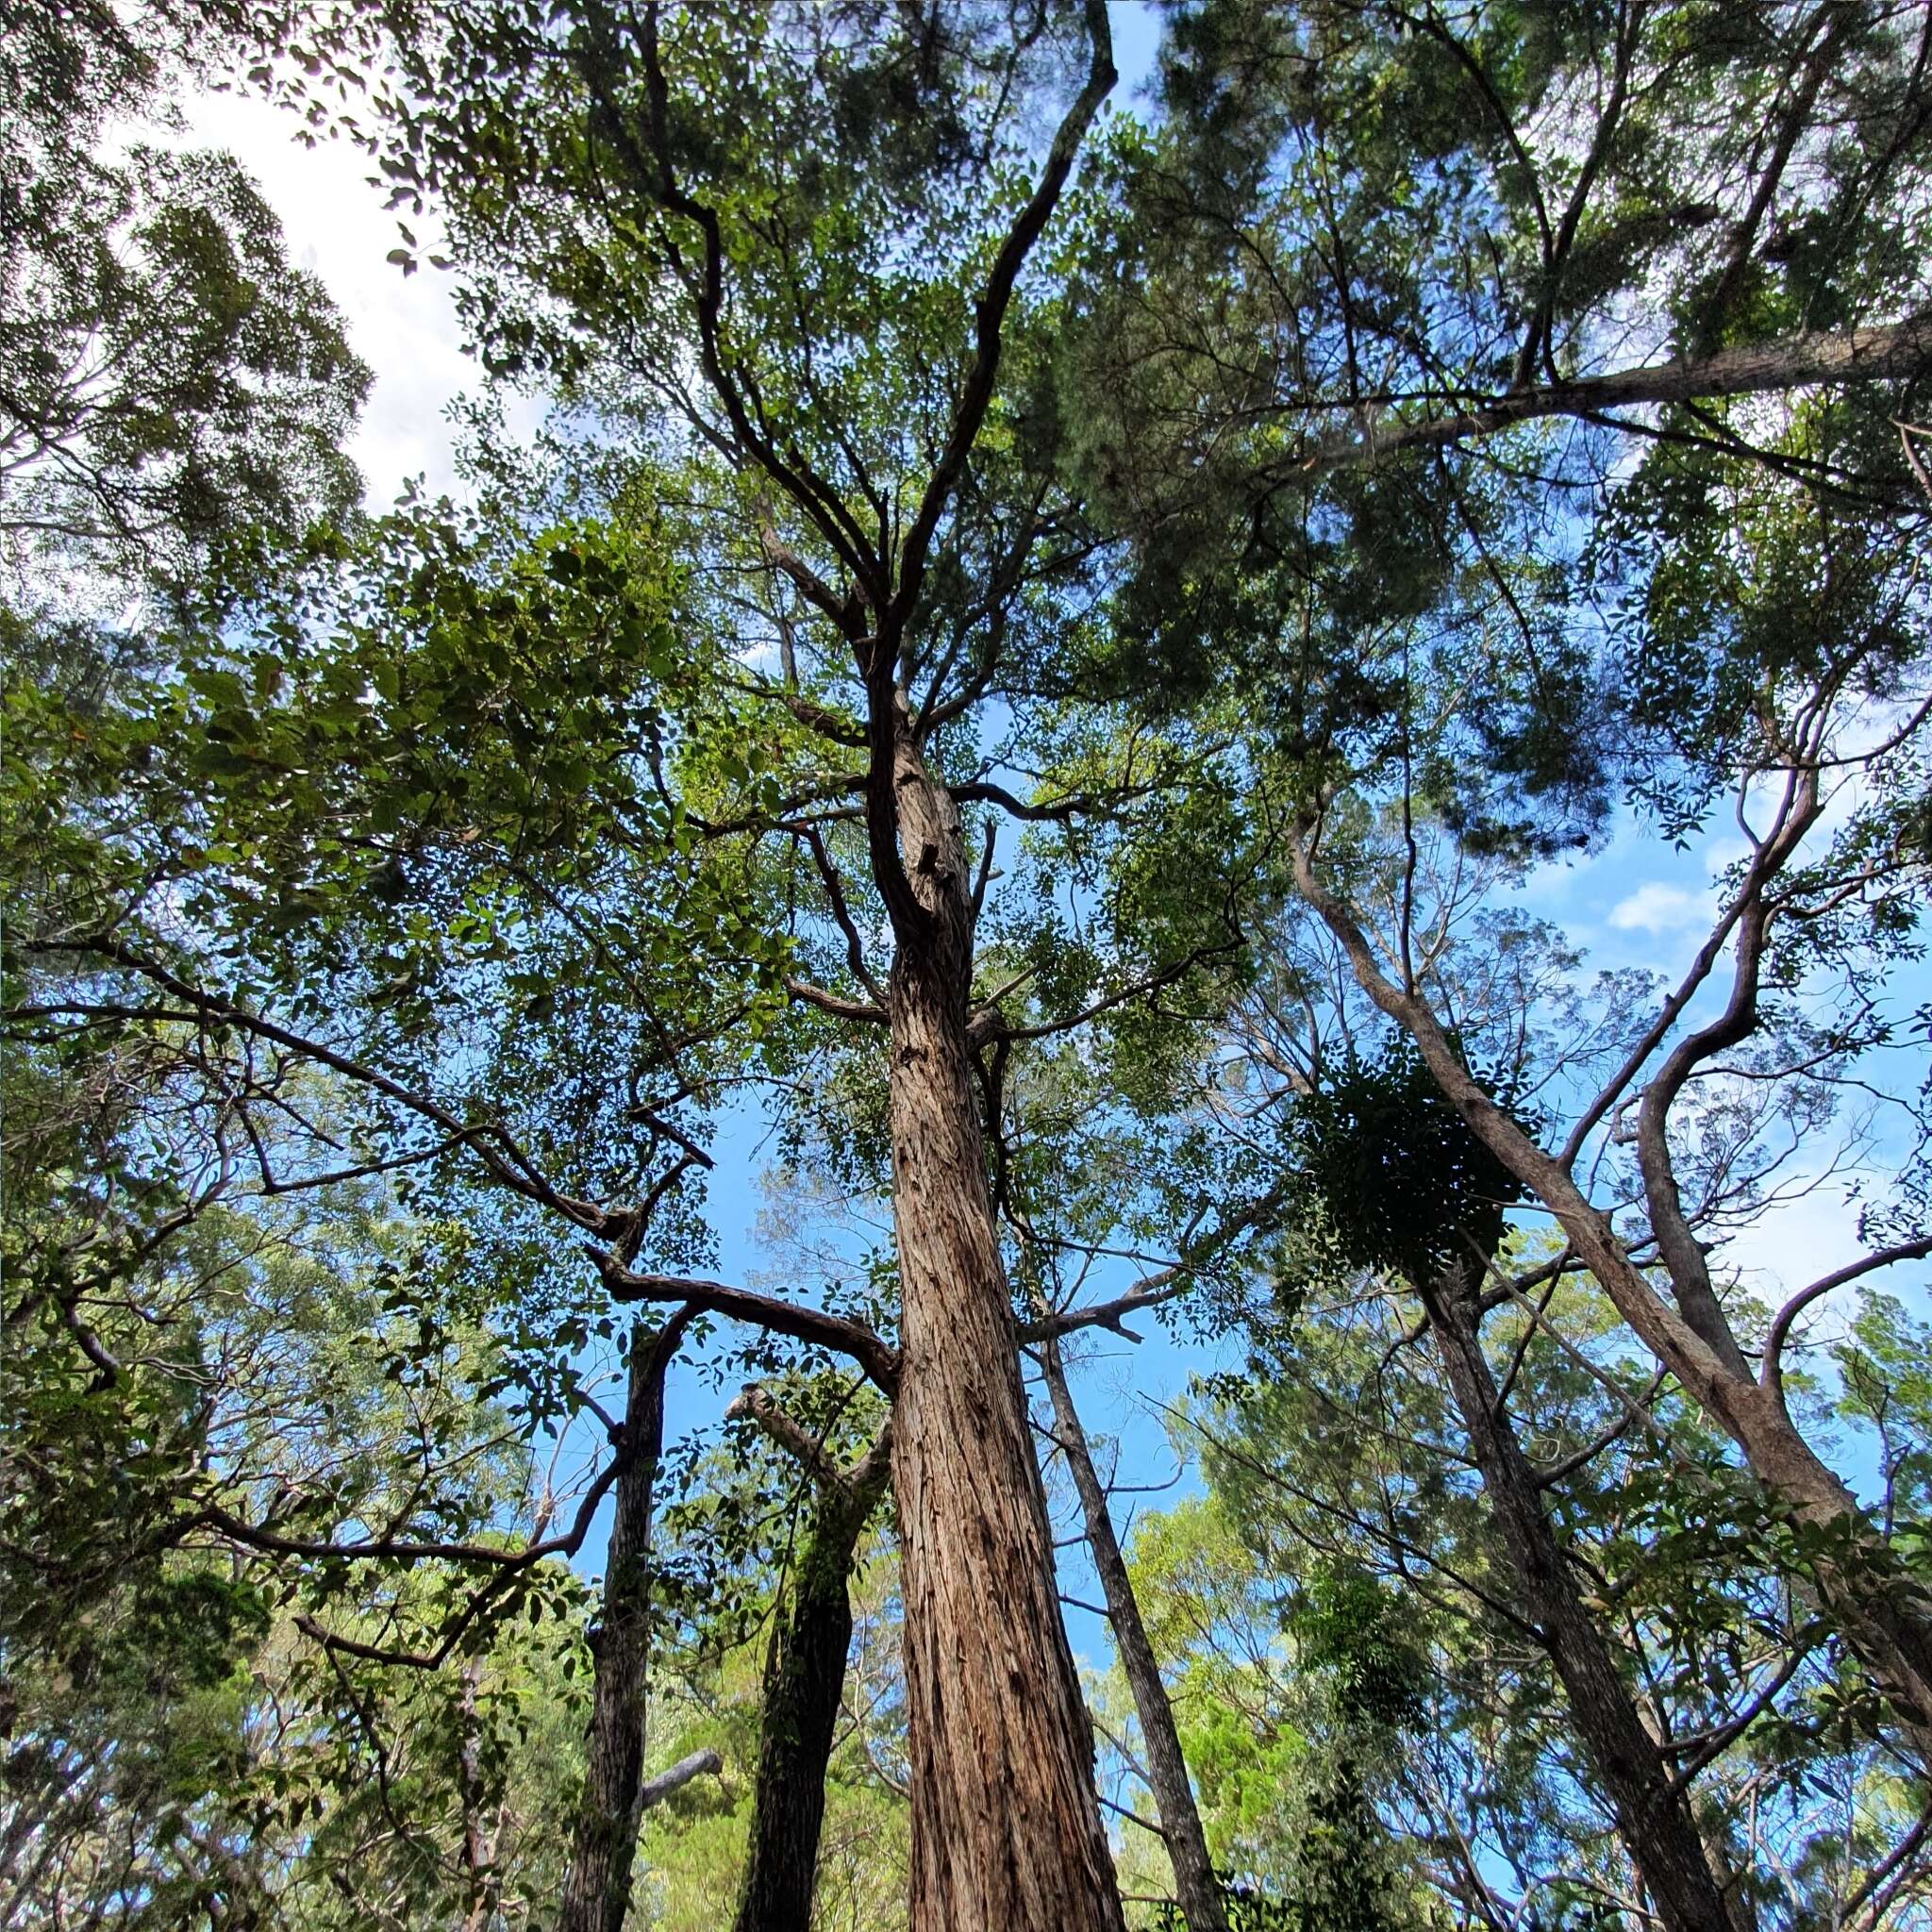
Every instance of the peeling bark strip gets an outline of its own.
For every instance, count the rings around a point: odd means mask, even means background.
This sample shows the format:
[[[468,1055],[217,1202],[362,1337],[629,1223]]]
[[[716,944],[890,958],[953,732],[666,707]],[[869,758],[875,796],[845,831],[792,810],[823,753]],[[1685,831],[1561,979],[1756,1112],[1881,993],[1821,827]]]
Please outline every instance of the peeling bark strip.
[[[1741,1901],[1713,1875],[1685,1792],[1674,1788],[1673,1776],[1625,1688],[1603,1631],[1581,1602],[1543,1507],[1537,1479],[1506,1416],[1476,1334],[1471,1300],[1459,1279],[1449,1277],[1421,1289],[1424,1310],[1515,1577],[1517,1595],[1561,1682],[1574,1722],[1655,1912],[1669,1932],[1747,1932],[1752,1921]]]
[[[1058,1441],[1068,1461],[1081,1507],[1085,1530],[1124,1671],[1132,1690],[1145,1746],[1148,1773],[1174,1879],[1177,1899],[1190,1932],[1228,1932],[1221,1886],[1209,1857],[1163,1680],[1141,1614],[1101,1485],[1065,1378],[1058,1340],[1047,1339],[1038,1353],[1054,1412]]]
[[[634,1330],[625,1413],[618,1449],[619,1466],[599,1624],[591,1637],[595,1678],[585,1776],[558,1920],[560,1932],[621,1932],[628,1907],[637,1840],[646,1798],[642,1778],[649,1656],[649,1571],[654,1478],[662,1448],[664,1379],[692,1311],[675,1313],[654,1334]]]
[[[1095,1794],[1091,1736],[1059,1609],[1047,1516],[1019,1369],[1015,1329],[985,1180],[981,1123],[967,1039],[973,912],[957,807],[921,758],[901,700],[891,772],[899,845],[910,862],[901,877],[922,916],[895,919],[899,942],[891,989],[891,1120],[902,1309],[901,1370],[894,1417],[892,1471],[903,1550],[904,1641],[911,1780],[910,1924],[921,1932],[1120,1932],[1123,1917]]]

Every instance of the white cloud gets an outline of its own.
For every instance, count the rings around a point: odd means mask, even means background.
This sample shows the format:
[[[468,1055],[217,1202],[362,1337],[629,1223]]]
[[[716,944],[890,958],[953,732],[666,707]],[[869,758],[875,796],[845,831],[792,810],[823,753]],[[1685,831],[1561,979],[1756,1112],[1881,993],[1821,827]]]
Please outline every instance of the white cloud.
[[[392,503],[406,479],[423,475],[432,495],[456,489],[448,408],[453,397],[479,382],[478,364],[464,356],[450,277],[425,266],[408,279],[385,256],[399,244],[395,214],[383,210],[384,191],[369,183],[374,161],[344,141],[325,140],[308,149],[294,139],[300,124],[291,113],[238,94],[206,93],[185,102],[186,144],[225,149],[237,157],[280,218],[290,259],[318,276],[343,315],[351,345],[375,372],[375,385],[348,450],[364,475],[367,502],[378,510]],[[512,431],[524,434],[534,423],[535,409],[512,410]],[[426,223],[413,224],[425,245],[433,242]],[[142,140],[177,141],[142,128]]]
[[[1608,913],[1607,923],[1612,929],[1623,931],[1671,932],[1704,924],[1709,911],[1704,895],[1674,886],[1654,881],[1641,886],[1620,901]]]

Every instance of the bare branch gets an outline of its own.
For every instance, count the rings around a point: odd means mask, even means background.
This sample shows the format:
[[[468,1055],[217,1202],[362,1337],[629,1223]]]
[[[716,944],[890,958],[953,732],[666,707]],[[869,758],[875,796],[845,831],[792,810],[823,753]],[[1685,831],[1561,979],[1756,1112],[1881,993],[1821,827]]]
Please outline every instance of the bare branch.
[[[1212,945],[1194,948],[1179,959],[1060,1020],[1018,1027],[1007,1026],[992,1013],[986,1026],[986,1036],[1008,1041],[1043,1040],[1070,1031],[1119,1007],[1173,984],[1203,961],[1237,950],[1241,942],[1238,938]]]
[[[808,844],[825,889],[832,912],[847,941],[848,961],[855,977],[882,1009],[887,1005],[886,994],[866,965],[861,940],[846,901],[839,874],[830,858],[822,835],[816,827],[806,827],[801,835]]]
[[[888,1396],[897,1389],[899,1354],[874,1331],[856,1321],[749,1290],[708,1280],[631,1272],[607,1251],[586,1245],[612,1296],[621,1301],[672,1301],[688,1303],[696,1310],[736,1320],[834,1351],[856,1361]]]
[[[727,1420],[750,1420],[791,1455],[820,1487],[841,1493],[848,1489],[849,1477],[826,1452],[824,1441],[814,1436],[784,1409],[762,1385],[753,1383],[745,1385],[724,1411]]]
[[[1783,1399],[1782,1356],[1792,1325],[1799,1314],[1815,1301],[1856,1279],[1896,1263],[1932,1256],[1932,1235],[1872,1253],[1809,1284],[1788,1300],[1775,1314],[1766,1337],[1760,1370],[1761,1384]]]
[[[705,1749],[689,1755],[654,1777],[643,1781],[639,1791],[639,1808],[648,1809],[700,1775],[721,1774],[724,1761],[715,1750]]]
[[[1324,441],[1294,466],[1303,475],[1318,475],[1355,462],[1369,462],[1411,448],[1432,448],[1488,435],[1527,421],[1564,415],[1590,417],[1609,408],[1764,392],[1815,384],[1874,381],[1913,374],[1932,361],[1932,316],[1922,315],[1888,325],[1795,337],[1763,344],[1740,345],[1632,370],[1609,373],[1488,397],[1438,419],[1407,422]]]
[[[1018,1337],[1024,1342],[1043,1342],[1088,1326],[1104,1325],[1134,1342],[1141,1339],[1121,1325],[1125,1316],[1176,1298],[1193,1287],[1200,1272],[1216,1255],[1244,1234],[1268,1225],[1287,1197],[1290,1184],[1286,1177],[1241,1212],[1223,1221],[1213,1230],[1187,1244],[1179,1259],[1143,1277],[1123,1296],[1087,1307],[1044,1315],[1018,1328]]]
[[[837,1018],[869,1024],[885,1025],[889,1024],[889,1016],[883,1007],[866,1002],[848,1000],[810,982],[789,977],[785,982],[788,994],[799,1002],[812,1006]]]
[[[467,1125],[432,1098],[325,1043],[298,1033],[224,996],[197,988],[160,963],[104,934],[56,941],[25,941],[28,950],[42,954],[95,955],[145,978],[207,1017],[217,1019],[308,1058],[378,1093],[443,1129],[454,1141],[473,1145],[495,1180],[528,1199],[552,1208],[588,1232],[603,1232],[610,1218],[598,1205],[570,1197],[552,1186],[505,1128],[495,1121]],[[95,1009],[121,1017],[142,1019],[152,1016],[141,1008],[115,1008],[104,1003]]]
[[[930,542],[969,456],[992,395],[1002,351],[1004,323],[1019,274],[1055,209],[1087,130],[1117,77],[1112,59],[1111,35],[1105,0],[1086,0],[1085,15],[1091,48],[1090,69],[1083,89],[1055,132],[1039,183],[1007,235],[976,303],[974,356],[945,444],[901,546],[897,584],[883,629],[891,636],[904,630],[918,604]]]

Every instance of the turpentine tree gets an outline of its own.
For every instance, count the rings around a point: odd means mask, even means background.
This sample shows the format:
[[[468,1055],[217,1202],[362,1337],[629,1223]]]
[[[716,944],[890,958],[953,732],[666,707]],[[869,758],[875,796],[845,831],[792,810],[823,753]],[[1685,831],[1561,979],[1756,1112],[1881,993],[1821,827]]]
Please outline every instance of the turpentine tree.
[[[675,450],[689,470],[648,486],[690,537],[700,609],[735,670],[698,688],[661,764],[666,791],[703,770],[725,781],[692,830],[721,866],[752,864],[806,971],[787,972],[791,998],[831,1021],[878,1029],[890,1080],[881,1134],[896,1223],[898,1354],[862,1345],[894,1392],[893,1478],[902,1547],[913,1802],[913,1923],[958,1924],[1111,1924],[1117,1914],[1014,1353],[1014,1320],[985,1176],[983,1084],[1016,1045],[1179,978],[1230,939],[1213,897],[1134,920],[1126,904],[1041,987],[1038,1019],[1008,1019],[974,945],[991,859],[963,813],[1063,824],[1172,780],[1173,748],[1098,749],[1085,787],[1028,798],[994,774],[1027,761],[1043,695],[1079,697],[1089,538],[1056,481],[1041,330],[1051,316],[1035,261],[1113,75],[1105,9],[768,8],[733,23],[700,9],[584,10],[562,21],[512,8],[403,25],[390,172],[447,222],[486,363],[552,377],[567,405],[636,448]],[[618,1265],[606,1277],[616,1293],[675,1294],[670,1282]]]

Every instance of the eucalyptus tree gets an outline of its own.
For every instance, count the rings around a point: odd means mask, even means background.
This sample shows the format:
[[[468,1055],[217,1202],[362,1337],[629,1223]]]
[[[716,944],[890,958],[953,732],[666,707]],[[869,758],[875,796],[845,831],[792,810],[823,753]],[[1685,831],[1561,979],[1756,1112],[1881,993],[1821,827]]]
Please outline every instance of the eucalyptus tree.
[[[1140,1731],[1141,1754],[1133,1768],[1153,1796],[1177,1908],[1189,1928],[1225,1928],[1232,1897],[1207,1843],[1176,1722],[1114,1524],[1111,1496],[1075,1404],[1062,1338],[1097,1316],[1113,1334],[1140,1343],[1129,1316],[1172,1321],[1188,1295],[1199,1300],[1244,1280],[1264,1255],[1283,1209],[1282,1190],[1255,1174],[1253,1158],[1203,1133],[1199,1059],[1168,1041],[1129,1040],[1110,1042],[1132,1074],[1132,1106],[1093,1080],[1078,1049],[1042,1058],[1011,1083],[995,1122],[995,1200],[1015,1239],[1015,1272],[1034,1305],[1028,1354],[1046,1399],[1042,1439],[1070,1479],[1085,1542]],[[1144,1268],[1123,1293],[1077,1313],[1087,1279],[1118,1255],[1124,1238]]]
[[[1501,1237],[1511,1176],[1485,1155],[1413,1058],[1396,1054],[1381,1064],[1356,1062],[1304,1095],[1294,1125],[1332,1258],[1343,1270],[1389,1270],[1415,1291],[1493,1521],[1507,1555],[1511,1597],[1559,1678],[1594,1780],[1607,1796],[1652,1909],[1665,1924],[1722,1928],[1755,1923],[1719,1840],[1714,1848],[1700,1836],[1687,1788],[1657,1745],[1623,1677],[1614,1642],[1591,1611],[1547,1510],[1552,1481],[1525,1454],[1480,1338],[1487,1273]]]
[[[583,1790],[577,1805],[571,1855],[558,1917],[563,1932],[621,1932],[630,1905],[630,1875],[646,1794],[642,1774],[652,1635],[652,1540],[655,1476],[663,1449],[664,1380],[691,1316],[681,1309],[656,1330],[635,1329],[630,1341],[621,1458],[612,1489],[613,1521],[608,1544],[599,1619],[590,1637],[596,1664]]]
[[[849,1352],[922,1421],[897,1429],[896,1478],[908,1543],[916,1914],[961,1923],[1108,1922],[1116,1912],[1058,1606],[982,1158],[979,1101],[1016,1050],[1179,981],[1232,941],[1217,908],[1129,892],[1075,940],[1052,911],[999,938],[1036,991],[1020,1024],[975,991],[973,933],[991,874],[991,831],[975,877],[962,842],[961,808],[1065,826],[1173,776],[1173,745],[1097,752],[1084,791],[1031,802],[1008,788],[1038,705],[1078,685],[1088,538],[1055,487],[1043,363],[1002,380],[1006,333],[1051,317],[1023,276],[1112,75],[1102,9],[1058,21],[801,11],[735,28],[694,15],[561,23],[516,12],[406,22],[396,49],[409,82],[381,157],[401,195],[436,191],[469,274],[467,301],[490,368],[548,376],[645,459],[609,462],[588,517],[519,500],[506,527],[479,534],[414,509],[374,530],[367,559],[325,527],[304,559],[325,568],[249,612],[250,629],[170,634],[153,684],[19,696],[26,764],[12,856],[31,910],[17,933],[15,1021],[92,1047],[184,1046],[185,1158],[210,1197],[338,1188],[380,1175],[471,1228],[474,1291],[508,1332],[510,1381],[533,1424],[578,1405],[571,1351],[616,1325],[609,1300],[663,1299]],[[774,1010],[788,997],[808,1023],[888,1025],[905,1347],[846,1317],[661,1271],[701,1251],[691,1209],[700,1115],[754,1041],[792,1053]],[[622,1912],[637,1789],[640,1646],[612,1643],[601,1684],[619,1802],[572,1875],[587,1913]],[[339,1540],[275,1509],[226,1530],[291,1560],[416,1560],[424,1547],[397,1536]],[[461,1597],[418,1658],[449,1658],[498,1590]],[[341,1087],[346,1124],[291,1097],[315,1069]],[[1056,89],[1074,98],[1041,158],[1025,117]],[[558,1237],[591,1236],[600,1278],[571,1283]],[[893,971],[868,961],[860,917],[894,934]],[[742,652],[747,624],[775,632],[776,673]],[[331,1658],[386,1646],[317,1625]],[[158,503],[157,534],[187,532],[188,507]],[[57,1295],[77,1347],[101,1339]],[[136,481],[148,451],[112,453]]]
[[[1049,1336],[1040,1343],[1039,1359],[1054,1419],[1053,1441],[1065,1458],[1077,1496],[1088,1546],[1100,1583],[1115,1644],[1131,1689],[1144,1743],[1146,1766],[1175,1884],[1176,1899],[1190,1932],[1224,1932],[1228,1921],[1221,1880],[1215,1871],[1191,1786],[1179,1735],[1110,1515],[1108,1500],[1069,1387],[1057,1338]]]
[[[1605,1816],[1608,1799],[1518,1592],[1513,1565],[1488,1508],[1445,1376],[1419,1338],[1407,1295],[1374,1295],[1363,1282],[1342,1294],[1318,1289],[1249,1375],[1218,1383],[1175,1425],[1204,1455],[1213,1499],[1142,1523],[1132,1560],[1152,1629],[1177,1655],[1173,1682],[1212,1834],[1243,1837],[1253,1860],[1280,1856],[1277,1817],[1260,1801],[1294,1694],[1292,1640],[1298,1617],[1340,1578],[1369,1577],[1389,1607],[1390,1626],[1427,1659],[1423,1708],[1399,1757],[1377,1773],[1374,1802],[1407,1866],[1460,1924],[1504,1924],[1528,1905],[1584,1923],[1616,1924],[1658,1908]],[[1503,1374],[1524,1350],[1511,1405],[1530,1456],[1547,1473],[1625,1424],[1615,1446],[1546,1491],[1570,1570],[1610,1641],[1632,1700],[1690,1792],[1699,1826],[1761,1924],[1856,1922],[1895,1879],[1905,1899],[1924,1886],[1913,1787],[1842,1699],[1847,1689],[1800,1585],[1740,1577],[1734,1528],[1710,1515],[1703,1481],[1717,1444],[1682,1405],[1657,1405],[1648,1443],[1632,1444],[1624,1404],[1650,1400],[1646,1379],[1617,1360],[1614,1314],[1596,1297],[1565,1292],[1553,1306],[1590,1370],[1509,1315],[1492,1321],[1487,1340]],[[1668,1435],[1680,1457],[1659,1468],[1655,1444]]]
[[[784,1364],[758,1339],[739,1357],[763,1357],[763,1376],[734,1396],[723,1438],[708,1429],[690,1439],[675,1460],[689,1463],[660,1521],[658,1594],[666,1621],[654,1664],[654,1757],[708,1746],[724,1760],[720,1779],[694,1788],[690,1801],[648,1817],[641,1845],[652,1922],[698,1932],[726,1913],[868,1928],[905,1923],[908,1822],[895,1546],[882,1504],[890,1482],[885,1455],[866,1465],[884,1404],[848,1371]],[[854,1527],[853,1509],[864,1493],[829,1486],[848,1472],[862,1476],[871,1498],[866,1519]],[[717,1365],[722,1388],[741,1371],[728,1357]]]
[[[1474,1076],[1454,1044],[1404,941],[1381,957],[1321,858],[1322,808],[1307,809],[1296,833],[1297,887],[1336,936],[1363,989],[1409,1033],[1436,1082],[1513,1182],[1543,1203],[1637,1333],[1734,1440],[1774,1502],[1809,1528],[1819,1584],[1850,1639],[1924,1742],[1924,1624],[1917,1597],[1843,1485],[1806,1441],[1781,1394],[1782,1354],[1796,1317],[1831,1290],[1932,1250],[1918,1222],[1908,1101],[1907,1159],[1891,1202],[1878,1204],[1865,1221],[1870,1244],[1841,1269],[1796,1291],[1770,1324],[1753,1367],[1722,1304],[1693,1222],[1719,1226],[1750,1203],[1725,1202],[1728,1179],[1774,1170],[1781,1124],[1748,1104],[1722,1124],[1694,1089],[1723,1073],[1780,1087],[1793,1123],[1828,1118],[1832,1083],[1897,1036],[1882,1010],[1883,989],[1914,921],[1912,883],[1925,863],[1904,796],[1914,794],[1916,718],[1896,724],[1888,714],[1912,689],[1917,655],[1890,586],[1866,605],[1843,573],[1807,610],[1778,590],[1778,626],[1799,661],[1764,665],[1748,717],[1726,745],[1724,715],[1705,717],[1749,845],[1707,942],[1608,1076],[1568,1120],[1559,1150],[1547,1153]],[[1665,1301],[1574,1174],[1595,1131],[1618,1109],[1634,1113],[1635,1192],[1675,1307]],[[1832,774],[1860,771],[1876,798],[1839,837],[1803,843],[1819,824]],[[1757,586],[1731,581],[1697,617],[1749,626]],[[1734,954],[1724,1007],[1698,1024],[1691,1006],[1729,942]],[[1731,1144],[1686,1151],[1682,1138],[1698,1115]],[[1683,687],[1665,670],[1674,721],[1682,718]],[[1596,1172],[1619,1174],[1616,1139]],[[1692,776],[1700,816],[1708,777]]]
[[[1912,419],[1929,358],[1924,251],[1929,81],[1923,15],[1882,0],[1721,8],[1686,0],[1624,0],[1600,8],[1410,5],[1278,8],[1259,0],[1179,0],[1161,56],[1163,125],[1125,161],[1131,222],[1089,271],[1107,323],[1085,352],[1115,381],[1095,387],[1089,425],[1096,449],[1115,457],[1118,487],[1174,507],[1244,474],[1277,488],[1429,452],[1454,458],[1445,480],[1485,471],[1588,485],[1607,437],[1748,450],[1777,470],[1896,508],[1906,477],[1890,418]],[[1777,417],[1745,399],[1847,384],[1905,402],[1801,448],[1781,444]],[[1192,439],[1204,472],[1146,462],[1147,440]]]
[[[1092,747],[1081,791],[1023,796],[1035,737],[1078,738],[1091,544],[1054,482],[1042,343],[1052,307],[1027,268],[1112,77],[1103,9],[1061,18],[805,8],[731,23],[704,10],[557,18],[511,8],[402,22],[403,89],[376,142],[400,192],[437,196],[487,366],[545,376],[604,440],[576,495],[519,497],[475,530],[418,506],[374,530],[367,563],[327,531],[311,547],[325,568],[224,633],[176,639],[171,675],[124,694],[78,739],[62,706],[26,707],[39,767],[17,852],[35,887],[16,1017],[100,1038],[181,1025],[241,1060],[204,1128],[265,1191],[379,1171],[469,1229],[475,1291],[504,1330],[525,1414],[552,1417],[575,1403],[572,1352],[619,1323],[612,1303],[660,1300],[850,1355],[895,1401],[892,1463],[904,1552],[916,1924],[1108,1924],[1118,1918],[1015,1356],[1015,1328],[985,1175],[981,1089],[1029,1045],[1184,984],[1235,943],[1219,894],[1178,895],[1148,876],[1094,912],[1053,895],[1000,940],[1027,1009],[974,958],[993,854],[968,855],[965,812],[1131,840],[1134,806],[1199,760],[1186,732]],[[844,1313],[700,1276],[702,1119],[763,1050],[779,1072],[815,1026],[887,1038],[888,1112],[874,1145],[899,1213],[895,1302]],[[246,1130],[299,1067],[325,1068],[352,1098],[340,1162],[312,1136],[294,1166],[263,1156]],[[1058,130],[1038,153],[1029,116],[1058,96]],[[470,1627],[454,1604],[432,1657]]]

